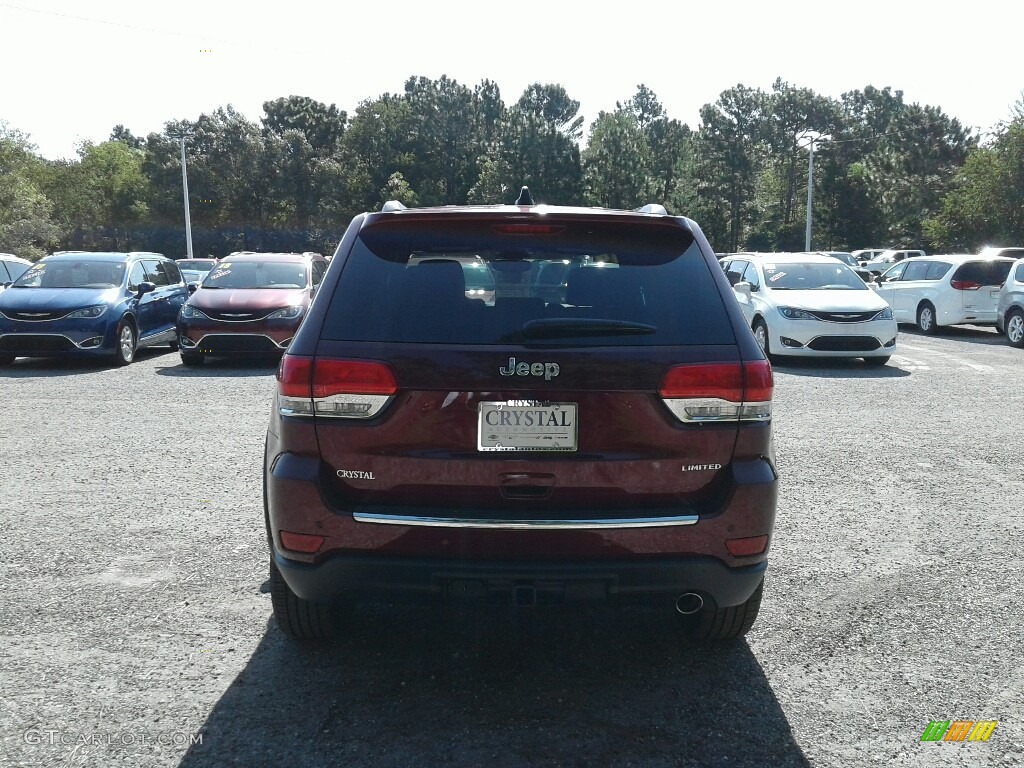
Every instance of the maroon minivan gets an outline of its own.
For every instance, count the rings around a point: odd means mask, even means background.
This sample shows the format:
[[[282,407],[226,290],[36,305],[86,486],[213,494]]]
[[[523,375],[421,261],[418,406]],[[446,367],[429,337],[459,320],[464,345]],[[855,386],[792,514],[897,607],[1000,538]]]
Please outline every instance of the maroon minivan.
[[[190,286],[192,293],[178,315],[178,344],[183,365],[202,365],[207,355],[228,355],[242,353],[281,353],[287,348],[306,313],[327,266],[327,260],[319,254],[236,252],[219,261],[205,277],[198,290]]]
[[[337,602],[399,598],[480,598],[530,606],[580,600],[644,601],[676,611],[699,639],[727,639],[747,633],[758,612],[776,508],[777,484],[771,423],[772,371],[745,322],[711,248],[696,223],[654,205],[632,211],[534,205],[526,189],[516,205],[407,209],[397,202],[353,219],[328,269],[317,301],[280,362],[276,399],[266,438],[264,492],[274,614],[285,633],[302,638],[324,638],[338,629]]]

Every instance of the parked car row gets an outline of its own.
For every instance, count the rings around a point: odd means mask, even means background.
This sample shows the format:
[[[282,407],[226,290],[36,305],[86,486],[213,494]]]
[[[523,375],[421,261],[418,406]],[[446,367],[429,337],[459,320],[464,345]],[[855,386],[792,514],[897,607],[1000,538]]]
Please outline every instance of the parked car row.
[[[1024,258],[1014,259],[1004,253],[1024,253],[1024,249],[988,249],[976,255],[966,254],[924,256],[907,252],[876,279],[869,280],[867,294],[835,265],[834,253],[742,253],[723,256],[720,262],[734,288],[734,294],[761,348],[773,359],[783,356],[862,357],[870,364],[883,365],[895,350],[897,324],[914,324],[925,334],[936,334],[941,327],[961,324],[994,325],[1013,346],[1024,347]],[[831,267],[823,267],[828,257],[833,257]]]
[[[294,336],[327,269],[328,260],[319,254],[237,252],[223,259],[168,259],[160,254],[144,252],[122,253],[58,252],[35,263],[0,253],[1,285],[9,288],[0,292],[0,364],[10,364],[17,356],[106,355],[122,366],[131,362],[138,348],[166,343],[179,350],[184,365],[200,365],[208,356],[258,352],[283,353]],[[907,251],[876,279],[851,265],[852,255],[842,252],[728,254],[719,260],[756,340],[770,358],[781,356],[860,357],[870,364],[885,365],[895,349],[897,324],[915,324],[923,334],[937,333],[940,327],[961,324],[994,325],[1014,347],[1024,347],[1024,248],[987,249],[979,254],[924,255]],[[495,280],[491,267],[473,257],[464,263],[465,298],[493,305]],[[538,295],[548,299],[564,299],[569,265],[556,261],[537,274]],[[189,279],[204,274],[201,282]]]
[[[193,270],[184,269],[186,260],[175,261],[155,252],[125,252],[58,252],[27,266],[0,294],[0,365],[9,365],[18,357],[47,357],[73,355],[107,357],[120,366],[130,364],[139,348],[164,344],[179,350],[184,365],[201,364],[207,355],[265,351],[282,353],[295,333],[325,271],[328,260],[318,254],[237,253],[215,263],[200,283],[187,280]]]

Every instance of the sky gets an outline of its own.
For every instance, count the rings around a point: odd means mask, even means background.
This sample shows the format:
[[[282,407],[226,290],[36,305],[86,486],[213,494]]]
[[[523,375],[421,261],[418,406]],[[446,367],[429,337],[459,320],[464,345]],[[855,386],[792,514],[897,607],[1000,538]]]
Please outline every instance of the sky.
[[[0,82],[0,121],[25,134],[46,158],[75,157],[81,141],[103,142],[118,123],[140,136],[162,131],[167,120],[190,120],[229,104],[253,121],[260,120],[263,102],[290,95],[307,96],[353,114],[360,101],[402,91],[408,77],[449,78],[472,88],[486,78],[496,83],[506,104],[514,103],[532,82],[560,84],[579,105],[586,124],[633,96],[641,83],[654,92],[669,116],[697,129],[700,109],[737,85],[769,91],[775,79],[833,98],[870,86],[903,91],[905,103],[935,106],[982,134],[1011,117],[1014,106],[1024,98],[1024,64],[1020,39],[1024,4],[1009,0],[975,0],[967,5],[943,0],[861,0],[857,3],[727,2],[604,3],[569,0],[530,3],[392,0],[386,3],[324,2],[309,0],[243,4],[224,0],[181,0],[165,3],[112,0],[0,0],[0,34],[5,70]]]

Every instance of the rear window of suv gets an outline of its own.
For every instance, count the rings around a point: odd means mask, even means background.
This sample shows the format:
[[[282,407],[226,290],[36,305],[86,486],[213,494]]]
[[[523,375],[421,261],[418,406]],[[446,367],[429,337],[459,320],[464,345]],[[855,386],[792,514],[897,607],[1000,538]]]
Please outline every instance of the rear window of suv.
[[[951,279],[972,282],[982,285],[1002,285],[1006,279],[1013,261],[1008,259],[996,261],[978,261],[966,262],[957,268]]]
[[[733,344],[735,340],[724,304],[705,260],[689,231],[676,227],[585,220],[553,221],[538,230],[516,230],[507,219],[430,221],[425,218],[373,223],[363,228],[346,260],[322,333],[324,339],[348,341],[540,346]]]

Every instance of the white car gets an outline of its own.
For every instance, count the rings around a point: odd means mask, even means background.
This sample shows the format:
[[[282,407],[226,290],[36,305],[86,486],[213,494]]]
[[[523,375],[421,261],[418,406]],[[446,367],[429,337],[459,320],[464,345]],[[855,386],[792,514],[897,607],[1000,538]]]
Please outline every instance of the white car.
[[[897,323],[916,324],[922,333],[935,335],[940,327],[961,324],[996,325],[1000,289],[1006,279],[1014,259],[1009,257],[988,257],[966,254],[950,254],[915,258],[898,263],[884,272],[878,280],[876,290],[892,307]]]
[[[894,264],[902,261],[907,258],[918,258],[926,255],[923,250],[906,250],[888,249],[871,259],[861,262],[861,267],[869,271],[876,276],[883,272]]]
[[[4,253],[0,253],[0,290],[2,290],[13,281],[18,279],[32,264],[30,261],[19,257],[13,254]]]
[[[803,254],[759,254],[730,256],[721,260],[738,302],[759,344],[771,359],[781,356],[822,357],[861,357],[870,365],[884,365],[895,351],[897,328],[890,306],[847,265],[831,257]]]
[[[183,278],[186,283],[202,283],[206,276],[217,264],[219,260],[214,258],[185,258],[176,260]]]
[[[1016,347],[1024,347],[1024,256],[1014,262],[999,295],[996,323],[997,330],[1005,334],[1009,343]]]
[[[881,248],[870,248],[868,249],[860,249],[852,251],[853,257],[860,263],[871,260],[884,253],[887,249]]]

